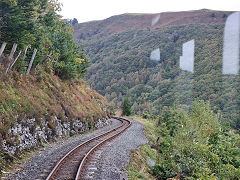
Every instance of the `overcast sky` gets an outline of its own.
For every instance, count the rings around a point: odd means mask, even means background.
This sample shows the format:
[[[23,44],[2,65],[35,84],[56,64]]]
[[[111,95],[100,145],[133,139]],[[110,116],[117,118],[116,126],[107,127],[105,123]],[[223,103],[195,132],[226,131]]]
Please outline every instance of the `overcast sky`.
[[[62,10],[60,14],[65,18],[70,18],[68,19],[77,18],[79,22],[83,22],[95,20],[99,20],[107,18],[111,16],[126,13],[157,13],[169,11],[175,11],[192,10],[203,9],[203,8],[217,10],[240,11],[240,0],[181,0],[59,0],[63,5]]]

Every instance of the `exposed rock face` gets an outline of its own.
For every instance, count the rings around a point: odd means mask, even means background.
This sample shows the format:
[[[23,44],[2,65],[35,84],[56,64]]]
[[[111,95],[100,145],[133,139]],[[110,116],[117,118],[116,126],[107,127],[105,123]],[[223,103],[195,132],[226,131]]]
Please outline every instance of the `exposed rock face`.
[[[46,143],[53,140],[57,140],[59,138],[68,136],[87,131],[90,129],[89,122],[84,122],[80,120],[73,121],[69,122],[64,122],[56,117],[54,117],[53,122],[51,122],[54,126],[49,125],[50,122],[46,120],[42,121],[41,125],[37,125],[36,118],[30,119],[25,119],[20,123],[16,123],[12,128],[8,129],[8,137],[9,137],[8,141],[4,139],[2,142],[3,151],[4,150],[14,155],[18,150],[22,150],[28,148],[40,146],[42,143]],[[110,121],[107,117],[102,119],[98,119],[98,121],[95,121],[92,127],[99,128],[104,126],[110,124]]]

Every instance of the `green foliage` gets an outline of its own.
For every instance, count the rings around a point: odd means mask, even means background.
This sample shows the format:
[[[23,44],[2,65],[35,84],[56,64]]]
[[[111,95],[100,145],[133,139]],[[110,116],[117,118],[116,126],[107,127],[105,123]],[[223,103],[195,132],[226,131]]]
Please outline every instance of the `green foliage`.
[[[92,129],[93,128],[93,124],[91,119],[88,119],[88,123],[89,129]]]
[[[131,105],[128,99],[129,98],[125,98],[122,104],[122,115],[126,115],[127,116],[131,115]]]
[[[8,43],[5,53],[9,52],[12,44],[17,42],[18,46],[18,50],[23,50],[24,47],[31,45],[31,47],[37,48],[38,52],[34,61],[34,67],[38,64],[45,65],[45,60],[48,54],[52,51],[50,59],[53,63],[53,67],[56,74],[63,79],[79,78],[83,76],[86,71],[87,66],[89,62],[82,50],[79,53],[79,49],[77,45],[73,40],[73,27],[64,20],[57,14],[61,7],[58,1],[38,0],[28,1],[30,0],[16,0],[12,1],[8,0],[0,1],[1,10],[0,11],[1,19],[0,30],[1,34],[0,38],[0,42],[4,41]],[[33,48],[28,50],[27,59],[23,59],[22,54],[14,67],[14,68],[20,72],[25,72],[27,66],[32,54]],[[77,62],[78,58],[84,58],[84,61]]]
[[[156,159],[157,155],[157,151],[149,146],[150,145],[145,145],[132,152],[131,155],[131,160],[127,168],[128,178],[129,179],[133,180],[144,179],[153,180],[151,179],[156,179],[156,178],[152,176],[151,171],[151,166],[150,168],[147,162],[150,160],[154,162]]]
[[[214,178],[227,179],[236,179],[240,177],[240,136],[232,131],[223,130],[219,122],[220,118],[219,114],[214,114],[211,109],[209,103],[204,103],[204,101],[194,101],[191,109],[189,113],[187,113],[183,110],[178,109],[175,107],[169,108],[165,108],[159,116],[158,134],[160,135],[160,140],[158,143],[159,155],[157,164],[152,169],[153,174],[160,179],[164,179],[174,177],[179,174],[188,179],[190,178],[199,179],[210,179]]]
[[[146,119],[147,119],[151,118],[151,114],[149,112],[145,111],[142,113],[142,117]]]
[[[112,115],[115,115],[116,113],[116,111],[113,105],[110,104],[109,109]]]

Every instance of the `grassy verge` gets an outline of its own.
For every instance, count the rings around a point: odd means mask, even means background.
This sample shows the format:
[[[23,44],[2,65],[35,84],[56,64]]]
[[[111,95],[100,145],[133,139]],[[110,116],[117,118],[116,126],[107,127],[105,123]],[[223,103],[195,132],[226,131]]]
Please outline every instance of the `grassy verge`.
[[[131,159],[129,164],[127,168],[128,178],[132,180],[139,179],[149,179],[147,180],[155,179],[151,174],[151,169],[150,165],[152,161],[156,161],[157,155],[157,151],[153,148],[154,142],[156,142],[158,136],[157,135],[155,121],[150,119],[144,119],[140,117],[136,116],[132,116],[131,118],[139,122],[145,126],[145,134],[149,142],[149,143],[132,152],[131,155]]]

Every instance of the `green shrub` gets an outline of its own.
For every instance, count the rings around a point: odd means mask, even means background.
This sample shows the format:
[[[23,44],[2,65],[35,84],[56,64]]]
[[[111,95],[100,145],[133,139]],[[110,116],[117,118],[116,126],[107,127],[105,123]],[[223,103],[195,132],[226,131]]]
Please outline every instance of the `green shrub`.
[[[148,112],[147,111],[143,111],[142,116],[143,118],[147,119],[151,118],[151,114]]]
[[[164,109],[159,118],[159,123],[158,132],[161,138],[158,144],[159,148],[158,161],[152,170],[152,173],[159,179],[164,179],[174,177],[179,173],[186,178],[203,179],[210,179],[214,178],[227,179],[236,179],[240,177],[240,136],[233,131],[227,130],[222,130],[219,120],[219,115],[212,112],[209,104],[202,101],[194,101],[192,107],[189,113],[180,110],[173,107]]]

